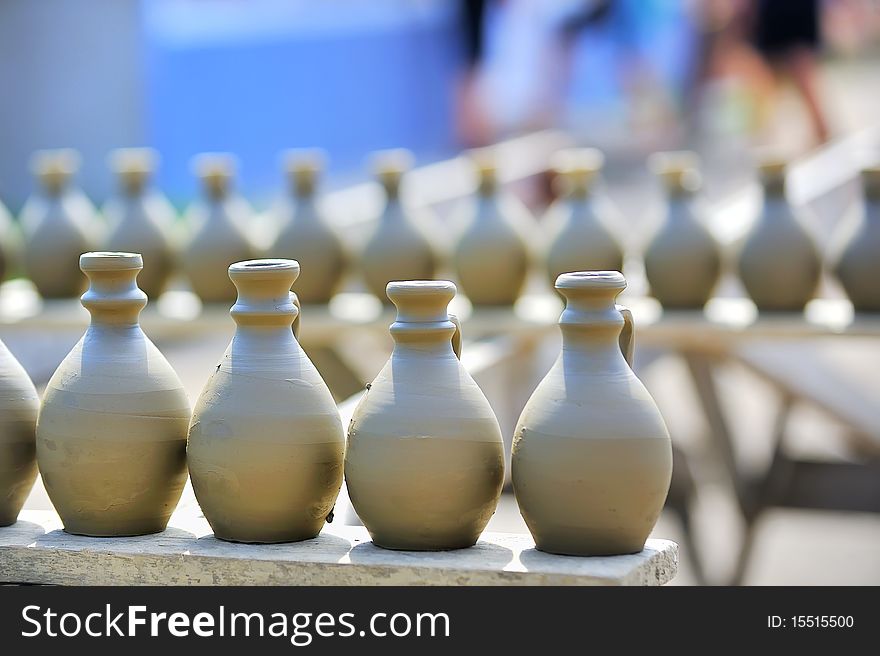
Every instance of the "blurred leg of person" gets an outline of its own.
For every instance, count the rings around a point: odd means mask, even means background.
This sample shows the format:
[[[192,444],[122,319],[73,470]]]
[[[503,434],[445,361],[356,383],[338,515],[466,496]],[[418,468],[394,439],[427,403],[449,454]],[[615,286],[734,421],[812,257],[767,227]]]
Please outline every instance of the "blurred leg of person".
[[[465,68],[457,90],[456,105],[456,126],[459,138],[462,144],[467,147],[483,146],[492,140],[492,127],[478,89],[480,69],[484,48],[484,29],[487,0],[464,0],[461,4],[462,38],[464,50]]]
[[[820,143],[828,140],[829,130],[819,97],[817,52],[820,45],[820,0],[757,0],[754,12],[754,31],[756,48],[777,71],[787,73],[805,105],[815,139]]]

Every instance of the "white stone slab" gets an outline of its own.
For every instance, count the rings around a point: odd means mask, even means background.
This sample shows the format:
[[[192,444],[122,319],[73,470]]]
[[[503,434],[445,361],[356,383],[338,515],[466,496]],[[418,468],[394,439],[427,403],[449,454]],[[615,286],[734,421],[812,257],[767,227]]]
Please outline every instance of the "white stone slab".
[[[528,585],[663,585],[675,576],[678,560],[678,545],[670,541],[650,539],[644,551],[633,555],[591,558],[556,556],[536,551],[529,535],[488,533],[472,548],[446,552],[407,552],[386,550],[373,546],[364,527],[328,525],[318,538],[298,543],[275,545],[252,545],[228,543],[214,538],[206,522],[190,507],[176,513],[167,531],[153,536],[118,538],[89,538],[65,533],[54,511],[24,511],[16,525],[0,528],[0,582],[76,585]]]

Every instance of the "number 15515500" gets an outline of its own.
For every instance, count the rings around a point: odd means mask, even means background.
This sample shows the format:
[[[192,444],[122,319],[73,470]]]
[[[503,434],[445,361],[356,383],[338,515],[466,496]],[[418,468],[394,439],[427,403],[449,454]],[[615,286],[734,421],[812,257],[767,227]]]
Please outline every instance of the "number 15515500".
[[[767,624],[768,628],[851,628],[855,625],[853,616],[816,615],[796,615],[785,617],[770,614],[767,618]]]

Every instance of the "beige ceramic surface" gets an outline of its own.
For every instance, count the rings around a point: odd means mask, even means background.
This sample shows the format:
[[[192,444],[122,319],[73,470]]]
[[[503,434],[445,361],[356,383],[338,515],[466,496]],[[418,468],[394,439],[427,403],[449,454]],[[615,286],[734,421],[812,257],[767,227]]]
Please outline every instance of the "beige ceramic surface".
[[[534,223],[525,206],[515,197],[497,188],[495,164],[484,151],[471,155],[479,177],[478,194],[466,208],[463,220],[465,226],[454,252],[454,265],[461,290],[474,305],[512,305],[520,295],[529,269],[530,259],[527,236]]]
[[[0,343],[0,527],[14,523],[35,481],[37,470],[35,443],[35,428],[39,404],[39,398],[32,382],[23,368],[1,340]]]
[[[64,298],[78,296],[86,288],[86,278],[79,273],[77,265],[80,254],[94,248],[100,240],[100,230],[93,205],[80,190],[71,186],[71,179],[79,168],[80,157],[76,151],[64,149],[55,151],[40,151],[32,157],[31,166],[40,188],[23,206],[20,218],[25,240],[24,265],[26,273],[44,298]]]
[[[254,248],[247,235],[248,228],[254,217],[252,209],[245,199],[232,190],[237,162],[233,156],[225,154],[203,154],[194,159],[193,166],[202,183],[203,198],[192,205],[186,212],[185,221],[190,231],[189,241],[183,252],[181,264],[195,293],[205,302],[220,302],[233,303],[236,298],[236,291],[227,274],[228,267],[235,262],[249,259],[254,253]]]
[[[661,226],[651,240],[644,255],[645,272],[653,295],[666,309],[701,309],[712,296],[721,274],[721,251],[716,241],[704,224],[700,199],[695,195],[699,188],[698,160],[694,154],[686,152],[655,154],[650,161],[651,169],[660,177],[667,195],[667,205]]]
[[[385,293],[387,284],[392,280],[430,279],[434,277],[438,259],[427,232],[425,216],[415,213],[401,201],[399,190],[404,174],[411,166],[411,157],[407,151],[396,150],[379,153],[374,162],[377,177],[386,194],[386,202],[375,229],[361,254],[361,270],[367,288],[385,303],[389,302]]]
[[[521,512],[539,550],[567,555],[607,555],[639,552],[663,509],[671,478],[672,460],[670,436],[655,402],[626,362],[618,341],[625,319],[613,301],[627,284],[620,272],[580,272],[560,275],[555,287],[566,299],[566,308],[559,319],[564,343],[559,358],[528,401],[519,420],[514,437],[512,456],[512,480]]]
[[[228,272],[240,295],[230,312],[237,325],[235,336],[196,403],[189,434],[188,461],[191,479],[197,499],[217,538],[254,544],[295,541],[316,537],[332,510],[342,483],[345,437],[338,410],[329,389],[295,339],[290,327],[298,311],[289,292],[300,269],[296,261],[265,259],[232,264]]]
[[[861,219],[852,231],[846,237],[845,242],[835,264],[834,271],[852,302],[856,312],[880,312],[880,167],[874,167],[863,170],[862,174],[865,196],[864,210]]]
[[[171,235],[175,218],[174,208],[164,195],[150,186],[150,180],[158,162],[158,154],[150,148],[133,148],[114,150],[109,159],[110,167],[116,174],[119,180],[119,193],[104,204],[103,213],[111,231],[105,243],[105,248],[110,251],[128,251],[135,250],[143,256],[144,268],[138,278],[138,285],[150,298],[155,299],[162,293],[173,270],[174,254]]]
[[[0,283],[4,280],[9,272],[16,270],[20,266],[23,253],[23,241],[19,227],[6,206],[0,201]]]
[[[79,262],[91,285],[81,301],[91,314],[91,323],[82,339],[61,363],[46,387],[37,424],[37,456],[44,485],[68,532],[96,536],[145,535],[163,530],[179,498],[186,479],[186,438],[191,412],[182,384],[166,360],[141,330],[137,319],[147,300],[135,282],[142,265],[141,255],[128,253],[85,253]]]
[[[447,281],[407,281],[388,284],[388,295],[398,308],[397,319],[390,329],[396,345],[389,361],[376,377],[355,410],[348,431],[345,473],[351,503],[377,545],[391,549],[442,550],[473,546],[495,510],[503,482],[505,460],[499,424],[485,396],[460,363],[453,349],[452,339],[457,329],[445,309],[455,293],[455,285]]]
[[[556,185],[559,197],[548,209],[543,222],[551,236],[546,258],[546,266],[551,286],[561,273],[589,270],[613,270],[622,271],[623,261],[622,248],[610,228],[614,217],[609,216],[610,206],[600,209],[592,190],[603,165],[604,157],[600,151],[593,149],[568,149],[556,154],[552,162],[556,177]]]
[[[757,217],[740,250],[738,262],[739,275],[747,292],[760,311],[802,311],[817,291],[821,274],[821,258],[813,239],[802,225],[786,199],[785,192],[785,161],[767,158],[761,165],[760,170],[764,193],[764,202],[761,214]]]
[[[347,256],[341,239],[322,211],[315,191],[323,162],[320,152],[310,151],[289,151],[284,158],[284,168],[288,178],[289,194],[276,205],[272,212],[274,220],[281,227],[275,242],[267,254],[271,257],[292,258],[300,263],[302,271],[296,282],[296,293],[303,304],[326,304],[338,290],[345,272]]]

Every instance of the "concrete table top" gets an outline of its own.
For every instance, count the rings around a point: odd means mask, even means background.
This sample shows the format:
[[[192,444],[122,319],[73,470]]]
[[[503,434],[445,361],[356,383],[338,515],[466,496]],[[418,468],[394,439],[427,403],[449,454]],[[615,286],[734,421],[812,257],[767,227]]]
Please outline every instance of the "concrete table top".
[[[58,515],[51,511],[25,510],[15,525],[0,528],[0,582],[75,585],[663,585],[676,576],[679,547],[672,541],[651,539],[642,552],[633,555],[583,558],[551,555],[537,551],[529,535],[486,532],[475,547],[447,552],[411,552],[387,550],[373,546],[364,527],[328,524],[318,538],[298,543],[271,545],[233,544],[215,539],[197,507],[187,503],[175,513],[166,532],[150,536],[115,538],[91,538],[64,533]]]

